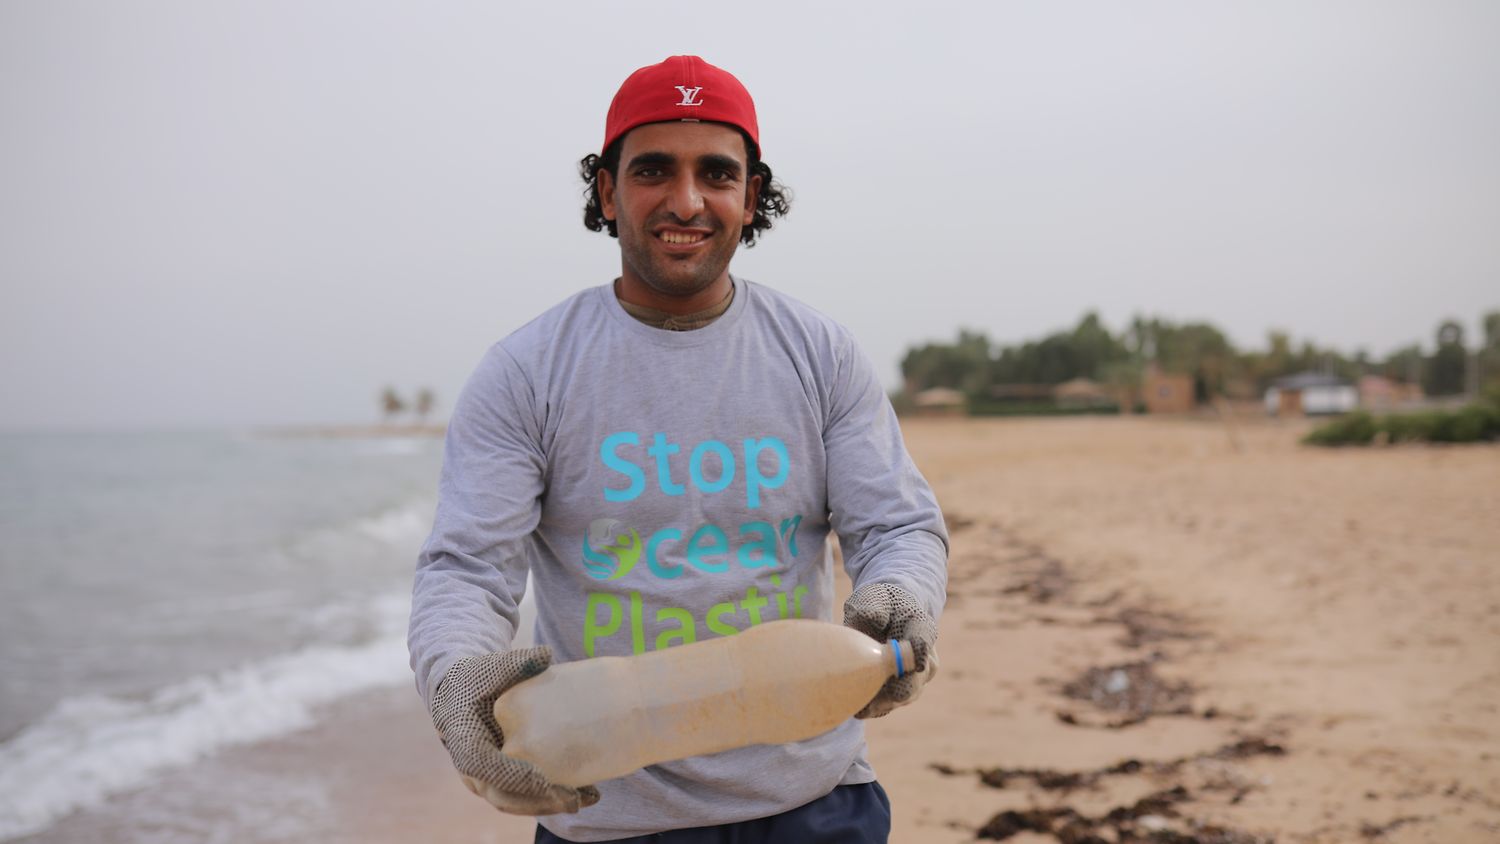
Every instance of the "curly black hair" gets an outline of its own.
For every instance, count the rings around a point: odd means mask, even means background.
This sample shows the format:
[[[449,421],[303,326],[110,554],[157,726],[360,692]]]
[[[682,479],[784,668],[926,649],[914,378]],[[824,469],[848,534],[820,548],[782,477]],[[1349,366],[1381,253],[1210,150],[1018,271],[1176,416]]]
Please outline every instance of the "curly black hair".
[[[752,222],[742,230],[740,239],[747,247],[754,246],[760,232],[772,228],[773,218],[785,216],[790,209],[791,195],[790,189],[774,180],[770,167],[760,160],[757,145],[745,136],[748,161],[748,177],[761,176],[761,185]],[[587,199],[583,214],[584,226],[595,232],[607,230],[611,237],[618,237],[617,222],[603,217],[597,174],[602,169],[617,177],[624,137],[610,144],[602,156],[590,153],[579,161],[579,172],[586,185],[585,194]]]

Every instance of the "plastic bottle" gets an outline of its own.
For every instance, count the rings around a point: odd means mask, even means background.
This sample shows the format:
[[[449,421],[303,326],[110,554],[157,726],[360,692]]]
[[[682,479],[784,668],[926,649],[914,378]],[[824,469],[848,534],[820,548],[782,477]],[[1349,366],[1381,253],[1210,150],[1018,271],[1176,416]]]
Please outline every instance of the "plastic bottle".
[[[533,763],[554,782],[570,786],[591,785],[652,764],[760,743],[781,743],[807,739],[838,726],[870,701],[888,678],[910,669],[915,662],[909,642],[880,643],[849,627],[813,620],[781,620],[758,625],[738,634],[629,657],[601,657],[556,665],[500,695],[493,710],[504,735],[504,753]]]

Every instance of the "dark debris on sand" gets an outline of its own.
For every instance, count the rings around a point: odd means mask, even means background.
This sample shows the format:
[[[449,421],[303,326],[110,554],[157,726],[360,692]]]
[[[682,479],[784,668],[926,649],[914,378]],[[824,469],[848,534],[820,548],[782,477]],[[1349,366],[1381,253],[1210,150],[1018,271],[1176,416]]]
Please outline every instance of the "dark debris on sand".
[[[943,514],[945,525],[950,535],[958,533],[967,529],[975,525],[977,520],[962,514],[944,511]]]
[[[1060,561],[1051,557],[1040,549],[1025,549],[1006,563],[1023,563],[1034,562],[1035,564],[1025,571],[1022,579],[1013,582],[1002,590],[1002,594],[1023,596],[1037,603],[1046,604],[1064,596],[1073,588],[1074,582]]]
[[[1043,790],[1066,792],[1095,786],[1100,780],[1109,777],[1138,775],[1169,776],[1179,773],[1184,766],[1200,760],[1235,761],[1260,756],[1281,756],[1287,752],[1283,746],[1261,737],[1247,737],[1205,752],[1163,761],[1146,762],[1132,758],[1101,768],[1083,771],[1059,771],[1054,769],[1008,768],[961,769],[942,763],[933,763],[929,767],[945,776],[976,774],[982,783],[993,788],[1004,789],[1019,781],[1026,781]]]
[[[979,839],[1004,840],[1025,832],[1046,836],[1063,844],[1271,844],[1274,840],[1184,817],[1179,806],[1194,799],[1183,779],[1202,792],[1234,790],[1230,803],[1237,802],[1255,786],[1234,777],[1188,778],[1184,766],[1208,760],[1226,761],[1286,753],[1284,747],[1262,738],[1251,736],[1203,753],[1162,761],[1124,760],[1096,770],[1076,771],[1011,768],[959,769],[939,762],[929,766],[944,776],[976,775],[984,785],[999,789],[1026,784],[1057,795],[1097,787],[1102,778],[1139,775],[1165,778],[1177,784],[1095,817],[1068,806],[1001,811],[976,832]],[[1149,659],[1089,669],[1061,686],[1061,694],[1117,716],[1101,726],[1119,729],[1159,715],[1192,715],[1194,688],[1189,682],[1172,682],[1157,675],[1153,667],[1162,654],[1154,652]],[[1078,582],[1063,563],[1040,547],[1014,542],[992,561],[1008,574],[1008,582],[1000,589],[969,590],[969,594],[1015,596],[1040,605],[1073,603]],[[1204,638],[1204,633],[1185,617],[1163,610],[1122,606],[1124,594],[1118,591],[1083,605],[1094,611],[1093,624],[1114,624],[1123,628],[1120,645],[1136,650]],[[1059,711],[1058,718],[1066,723],[1083,726],[1078,715]],[[955,514],[951,526],[955,531],[971,526]],[[1202,717],[1218,717],[1217,710],[1209,708]]]
[[[982,784],[1002,790],[1017,780],[1028,780],[1035,786],[1044,790],[1055,790],[1068,791],[1092,787],[1101,779],[1108,776],[1129,775],[1141,772],[1145,767],[1144,763],[1134,759],[1129,759],[1111,766],[1091,771],[1080,771],[1066,772],[1049,769],[1003,768],[980,769],[977,773]],[[945,767],[937,769],[944,773],[959,773]]]
[[[1127,726],[1157,715],[1192,715],[1193,688],[1189,683],[1168,681],[1155,674],[1151,661],[1143,660],[1117,665],[1091,668],[1063,686],[1062,693],[1069,698],[1087,702],[1105,711],[1123,714],[1126,718],[1109,726]]]
[[[1383,824],[1377,824],[1366,822],[1361,824],[1360,833],[1362,837],[1368,840],[1375,840],[1383,837],[1388,833],[1408,824],[1419,823],[1428,820],[1428,818],[1417,816],[1402,816]]]
[[[1069,807],[1004,811],[997,814],[978,830],[977,838],[983,840],[1004,840],[1025,831],[1050,836],[1062,844],[1270,844],[1273,840],[1226,828],[1204,824],[1182,818],[1177,805],[1191,799],[1189,791],[1181,785],[1153,793],[1129,805],[1113,808],[1103,816],[1091,817]]]
[[[1118,624],[1125,628],[1125,635],[1118,641],[1126,648],[1138,649],[1171,641],[1189,641],[1202,638],[1202,634],[1185,618],[1174,613],[1137,607],[1132,607],[1121,610],[1113,616],[1100,620]]]

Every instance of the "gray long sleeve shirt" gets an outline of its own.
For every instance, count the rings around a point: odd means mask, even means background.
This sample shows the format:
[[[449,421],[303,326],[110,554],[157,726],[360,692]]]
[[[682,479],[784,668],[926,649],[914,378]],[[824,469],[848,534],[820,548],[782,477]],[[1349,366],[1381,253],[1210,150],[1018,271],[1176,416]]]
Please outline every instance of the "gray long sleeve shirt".
[[[781,617],[834,618],[826,540],[836,531],[854,585],[886,581],[908,590],[937,618],[945,598],[947,535],[936,500],[904,449],[896,418],[871,368],[846,330],[814,310],[767,288],[735,278],[735,298],[723,317],[693,332],[668,332],[641,324],[624,311],[607,285],[587,290],[561,303],[490,349],[460,395],[449,425],[435,526],[419,557],[408,645],[419,691],[427,702],[448,668],[460,658],[509,648],[529,570],[537,606],[536,642],[551,646],[558,661],[643,652],[725,635]],[[595,841],[765,817],[812,801],[838,785],[871,781],[861,723],[852,719],[829,733],[795,744],[756,746],[658,765],[600,784],[601,802],[576,814],[546,816],[541,823],[565,839]]]

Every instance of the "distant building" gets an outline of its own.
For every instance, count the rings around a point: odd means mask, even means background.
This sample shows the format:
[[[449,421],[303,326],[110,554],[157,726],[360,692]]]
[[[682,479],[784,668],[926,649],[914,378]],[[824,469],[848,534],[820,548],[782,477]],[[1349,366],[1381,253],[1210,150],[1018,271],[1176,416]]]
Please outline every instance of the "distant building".
[[[1365,375],[1360,378],[1358,384],[1359,403],[1361,407],[1375,411],[1387,411],[1422,402],[1424,395],[1420,385],[1400,382],[1377,375]]]
[[[959,390],[942,387],[934,387],[918,392],[912,396],[913,407],[918,414],[933,416],[959,416],[965,414],[967,402],[965,395]]]
[[[1053,397],[1054,386],[1049,384],[1004,383],[991,385],[988,389],[989,399],[995,402],[1006,403],[1025,403],[1032,404],[1049,402]]]
[[[1353,411],[1359,406],[1359,390],[1346,380],[1334,375],[1315,372],[1305,372],[1276,379],[1267,390],[1264,397],[1266,411],[1269,415],[1285,417],[1338,414]]]
[[[1143,398],[1148,414],[1171,414],[1190,413],[1195,409],[1196,403],[1193,379],[1190,375],[1164,373],[1152,366],[1145,374],[1143,384]]]
[[[1052,391],[1052,397],[1060,408],[1072,409],[1106,407],[1115,405],[1116,399],[1107,388],[1095,381],[1085,378],[1076,378],[1056,386]]]
[[[1259,398],[1259,390],[1253,379],[1242,376],[1229,376],[1224,379],[1222,392],[1225,397],[1232,400],[1247,401],[1252,401]]]

